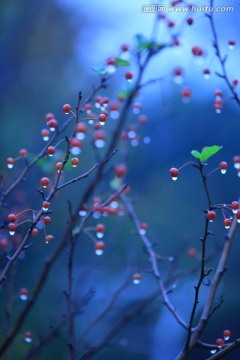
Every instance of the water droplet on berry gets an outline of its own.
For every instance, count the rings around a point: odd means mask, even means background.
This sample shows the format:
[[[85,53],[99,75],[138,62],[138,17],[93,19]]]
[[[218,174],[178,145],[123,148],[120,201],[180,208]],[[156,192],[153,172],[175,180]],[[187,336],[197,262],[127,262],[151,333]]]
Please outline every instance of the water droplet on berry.
[[[81,152],[81,148],[79,147],[73,147],[75,146],[71,147],[70,151],[72,155],[76,155],[75,156],[80,154]]]
[[[101,256],[102,255],[104,251],[101,249],[96,249],[95,252],[96,255]]]
[[[216,349],[212,349],[210,352],[212,354],[214,354],[218,351]]]
[[[14,165],[12,164],[7,164],[7,167],[10,169],[12,169]]]
[[[104,234],[103,232],[96,232],[96,235],[98,239],[99,239],[103,238]]]
[[[102,139],[98,139],[94,141],[94,145],[98,148],[103,148],[104,147],[106,142],[104,142],[106,141]]]
[[[116,120],[119,118],[119,111],[118,110],[114,110],[109,112],[111,113],[109,115],[111,119]]]

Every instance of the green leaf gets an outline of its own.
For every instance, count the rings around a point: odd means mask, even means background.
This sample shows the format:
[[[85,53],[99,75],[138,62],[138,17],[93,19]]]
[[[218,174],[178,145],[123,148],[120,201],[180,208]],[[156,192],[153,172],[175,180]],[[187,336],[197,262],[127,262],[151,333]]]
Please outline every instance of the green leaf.
[[[135,37],[135,42],[137,51],[149,50],[153,50],[156,54],[157,53],[161,50],[167,46],[163,44],[158,44],[157,42],[150,40],[149,40],[146,38],[141,34],[137,34]]]
[[[120,187],[122,183],[122,180],[120,178],[116,177],[114,177],[114,178],[110,183],[111,188],[114,190],[118,190]]]
[[[125,91],[124,89],[122,92],[121,90],[118,94],[118,97],[122,97],[126,99],[127,97],[128,99],[128,97],[130,93],[131,92],[127,90]]]
[[[202,153],[203,161],[205,161],[210,158],[210,157],[214,155],[220,150],[221,150],[222,146],[219,146],[215,145],[210,147],[205,147],[202,149]]]
[[[204,162],[208,160],[208,159],[214,155],[220,150],[222,149],[222,146],[220,146],[214,145],[209,147],[207,146],[202,149],[201,153],[195,150],[191,151],[191,153],[195,158],[199,159],[200,162]]]
[[[191,153],[193,156],[201,161],[202,161],[202,157],[200,153],[196,150],[192,150]]]
[[[131,65],[129,61],[128,63],[128,61],[117,57],[116,59],[115,57],[115,66],[118,67],[130,66]]]
[[[98,74],[100,76],[102,76],[106,74],[106,70],[105,67],[99,66],[95,66],[97,67],[92,67],[92,70]]]

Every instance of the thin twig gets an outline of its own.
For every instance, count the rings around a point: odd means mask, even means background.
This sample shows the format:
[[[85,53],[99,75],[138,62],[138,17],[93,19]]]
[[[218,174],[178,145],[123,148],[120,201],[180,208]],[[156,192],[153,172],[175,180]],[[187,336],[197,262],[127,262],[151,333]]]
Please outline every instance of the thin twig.
[[[160,273],[158,268],[157,257],[152,245],[150,241],[146,235],[141,233],[140,230],[140,222],[137,217],[136,213],[132,204],[128,201],[127,197],[123,194],[122,193],[120,197],[128,211],[129,215],[133,222],[136,228],[137,232],[139,236],[143,242],[150,257],[152,266],[153,273],[156,279],[162,295],[164,304],[165,304],[168,309],[177,321],[183,328],[188,329],[187,325],[184,321],[179,315],[173,305],[172,305],[168,296],[168,293],[161,278]]]

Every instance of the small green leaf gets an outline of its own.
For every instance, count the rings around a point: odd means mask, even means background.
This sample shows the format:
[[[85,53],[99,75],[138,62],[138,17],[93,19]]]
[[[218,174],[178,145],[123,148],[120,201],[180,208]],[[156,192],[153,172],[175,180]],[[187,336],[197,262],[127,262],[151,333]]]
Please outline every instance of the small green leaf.
[[[214,155],[220,150],[221,150],[222,146],[221,146],[213,145],[215,146],[208,147],[204,147],[202,150],[202,155],[203,161],[205,161],[210,158],[210,157]]]
[[[106,74],[106,70],[105,67],[99,66],[95,66],[97,67],[92,67],[92,70],[98,74],[100,76],[102,76]]]
[[[191,153],[193,156],[201,161],[202,161],[202,155],[196,150],[192,150]]]
[[[127,99],[125,98],[129,98],[128,97],[130,93],[131,92],[127,90],[125,91],[124,89],[122,92],[121,90],[118,94],[118,97],[121,97]]]
[[[129,61],[128,63],[128,61],[117,57],[116,59],[115,57],[115,66],[118,67],[130,66],[131,65]]]
[[[110,183],[111,188],[114,190],[118,190],[120,187],[122,183],[122,180],[120,178],[116,177],[114,177],[114,178]]]
[[[191,153],[195,158],[199,159],[200,162],[204,162],[208,160],[208,159],[214,155],[220,150],[221,150],[222,146],[220,146],[214,145],[209,147],[207,146],[202,149],[201,153],[195,150],[191,151]]]

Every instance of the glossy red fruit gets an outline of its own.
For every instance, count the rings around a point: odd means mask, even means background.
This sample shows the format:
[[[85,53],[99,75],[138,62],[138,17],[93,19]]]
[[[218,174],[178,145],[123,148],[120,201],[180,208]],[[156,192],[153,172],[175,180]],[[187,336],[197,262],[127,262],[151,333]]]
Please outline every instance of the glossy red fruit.
[[[176,168],[171,168],[169,171],[171,176],[173,180],[177,180],[177,179],[179,175],[179,170]]]
[[[49,178],[45,177],[43,177],[42,179],[41,177],[40,184],[43,188],[45,188],[49,185],[50,181]]]
[[[71,159],[71,163],[73,167],[76,167],[79,163],[79,159],[76,157],[75,157]]]
[[[27,150],[25,149],[20,149],[19,152],[19,156],[25,157],[27,154]]]
[[[216,217],[217,216],[215,211],[210,210],[210,212],[209,210],[206,215],[207,221],[208,219],[211,223]]]
[[[8,220],[10,223],[14,223],[16,220],[16,215],[12,213],[8,215]]]
[[[217,340],[216,338],[215,344],[219,347],[220,347],[224,344],[224,340],[220,338],[218,338]]]
[[[65,114],[69,114],[70,113],[72,109],[70,104],[64,104],[63,107],[63,111]]]
[[[127,169],[126,165],[124,164],[117,164],[115,167],[114,171],[116,176],[119,177],[124,177],[126,175]]]
[[[129,71],[125,73],[125,78],[128,80],[132,80],[133,76],[133,73]]]
[[[54,155],[56,150],[54,146],[50,146],[47,148],[47,152],[49,156],[53,156]]]

